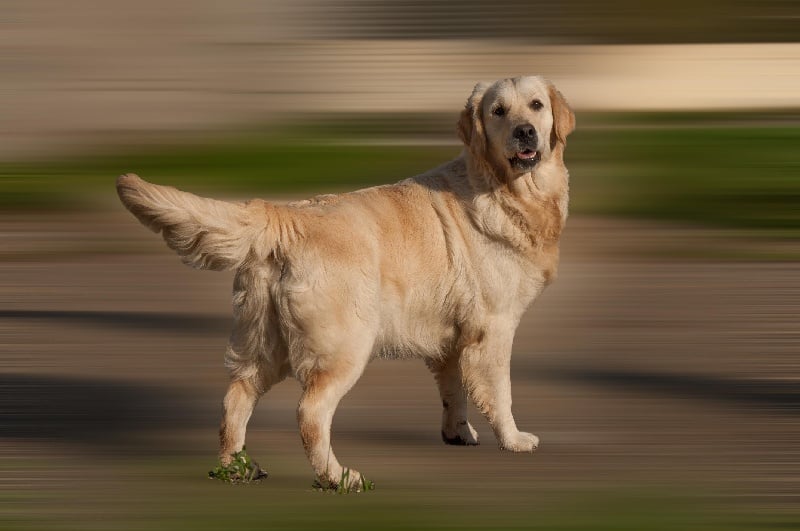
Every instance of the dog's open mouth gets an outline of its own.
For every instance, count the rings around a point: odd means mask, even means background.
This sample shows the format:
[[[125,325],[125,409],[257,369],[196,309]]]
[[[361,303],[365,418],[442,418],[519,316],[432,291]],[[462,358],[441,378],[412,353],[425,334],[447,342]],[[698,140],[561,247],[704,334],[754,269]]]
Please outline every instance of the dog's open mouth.
[[[534,167],[541,159],[541,155],[538,151],[528,148],[518,152],[510,159],[511,166],[525,169]]]

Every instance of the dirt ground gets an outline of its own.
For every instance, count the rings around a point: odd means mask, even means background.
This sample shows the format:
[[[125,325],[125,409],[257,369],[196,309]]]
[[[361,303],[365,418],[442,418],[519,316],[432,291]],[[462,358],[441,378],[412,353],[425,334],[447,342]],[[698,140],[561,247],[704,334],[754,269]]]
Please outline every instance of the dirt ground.
[[[572,218],[564,237],[560,277],[524,318],[517,336],[512,378],[517,424],[540,435],[543,444],[534,456],[499,453],[486,422],[472,411],[483,445],[472,449],[445,447],[439,439],[440,406],[433,381],[420,361],[376,361],[340,406],[334,425],[334,443],[343,462],[365,472],[386,490],[423,475],[446,487],[468,481],[488,485],[532,485],[576,491],[610,485],[643,485],[709,493],[726,508],[749,504],[762,510],[784,511],[800,502],[800,407],[797,309],[800,302],[800,271],[795,263],[718,262],[666,256],[652,252],[679,241],[704,240],[691,230],[601,219]],[[65,516],[76,510],[67,500],[78,497],[95,510],[81,493],[97,495],[108,470],[114,471],[113,489],[125,484],[128,464],[142,474],[140,463],[167,459],[179,464],[155,474],[182,474],[196,482],[214,462],[220,401],[227,381],[222,362],[229,320],[231,274],[189,270],[155,237],[122,212],[92,215],[22,216],[2,219],[0,336],[3,364],[0,389],[0,493],[6,501],[3,512],[24,523],[33,507]],[[310,483],[311,471],[303,456],[294,418],[299,386],[290,379],[266,394],[250,424],[248,451],[273,473],[266,488],[283,489]]]

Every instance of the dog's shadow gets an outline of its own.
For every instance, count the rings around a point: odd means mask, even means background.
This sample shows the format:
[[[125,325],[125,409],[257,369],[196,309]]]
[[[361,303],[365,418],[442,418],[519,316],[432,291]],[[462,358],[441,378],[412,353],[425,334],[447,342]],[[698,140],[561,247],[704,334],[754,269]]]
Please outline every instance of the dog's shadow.
[[[545,369],[534,375],[530,370],[528,375],[538,378],[543,377],[579,385],[610,388],[616,390],[683,400],[690,399],[698,401],[729,405],[743,411],[800,416],[800,389],[795,382],[755,378],[733,379],[716,376],[668,373],[631,369],[619,369],[587,366],[583,367],[573,367],[564,365]]]
[[[190,404],[188,399],[176,392],[150,387],[108,380],[20,374],[2,374],[0,378],[0,437],[23,440],[42,440],[88,444],[97,447],[113,447],[128,446],[139,437],[161,429],[185,428],[202,422],[202,418]]]

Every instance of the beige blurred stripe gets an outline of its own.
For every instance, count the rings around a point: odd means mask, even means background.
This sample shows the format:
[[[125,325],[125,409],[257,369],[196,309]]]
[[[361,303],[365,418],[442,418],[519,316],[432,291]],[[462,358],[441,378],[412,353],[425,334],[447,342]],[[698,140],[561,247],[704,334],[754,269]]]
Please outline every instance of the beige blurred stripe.
[[[800,44],[643,45],[595,46],[540,46],[509,41],[443,40],[257,40],[255,33],[169,31],[169,20],[166,29],[145,34],[141,28],[127,27],[72,31],[56,26],[28,31],[10,25],[0,37],[0,158],[15,159],[111,143],[144,142],[154,133],[165,134],[267,121],[277,112],[457,112],[475,81],[539,72],[555,81],[578,110],[767,109],[800,107]]]

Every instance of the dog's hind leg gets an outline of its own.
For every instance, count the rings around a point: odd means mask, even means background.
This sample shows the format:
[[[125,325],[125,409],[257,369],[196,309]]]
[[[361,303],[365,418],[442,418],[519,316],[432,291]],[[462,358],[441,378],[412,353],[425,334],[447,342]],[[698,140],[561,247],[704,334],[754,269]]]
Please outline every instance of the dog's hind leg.
[[[442,361],[427,360],[427,365],[435,377],[439,390],[443,407],[441,433],[443,441],[447,444],[456,445],[475,445],[479,444],[477,433],[467,420],[468,398],[462,383],[461,371],[457,357],[452,356]]]
[[[369,350],[361,350],[358,355],[338,357],[323,370],[316,369],[301,379],[304,389],[298,408],[297,413],[301,436],[306,453],[318,480],[324,488],[341,488],[361,490],[361,476],[359,472],[341,466],[336,457],[331,446],[330,433],[332,421],[337,405],[343,397],[352,387],[361,375],[369,357]]]
[[[247,371],[243,374],[236,372],[232,373],[230,383],[223,402],[223,416],[219,432],[220,446],[219,458],[222,465],[227,466],[232,462],[234,454],[244,449],[247,425],[258,401],[271,387],[284,379],[288,372],[288,366],[283,366],[276,370],[260,370],[251,372]],[[255,479],[266,477],[267,473],[253,461],[255,468]]]
[[[251,268],[238,271],[234,281],[234,327],[225,357],[225,364],[232,376],[223,404],[223,417],[220,429],[220,461],[223,466],[230,465],[233,455],[244,448],[247,424],[260,397],[274,385],[283,380],[288,373],[288,366],[277,353],[282,352],[272,339],[278,336],[269,326],[269,318],[274,314],[265,284],[269,278],[269,270]]]
[[[260,386],[256,385],[249,379],[242,379],[234,378],[229,385],[226,395],[223,401],[223,417],[219,433],[220,443],[220,461],[225,467],[231,463],[233,454],[239,452],[244,448],[246,427],[258,400],[263,393]]]

